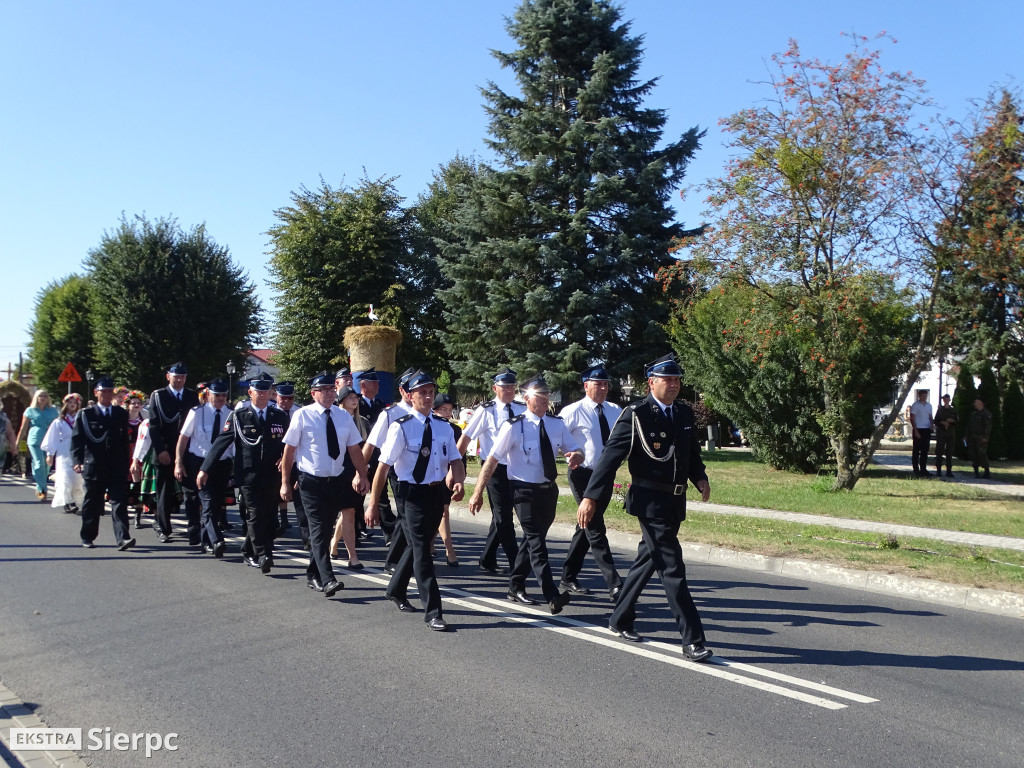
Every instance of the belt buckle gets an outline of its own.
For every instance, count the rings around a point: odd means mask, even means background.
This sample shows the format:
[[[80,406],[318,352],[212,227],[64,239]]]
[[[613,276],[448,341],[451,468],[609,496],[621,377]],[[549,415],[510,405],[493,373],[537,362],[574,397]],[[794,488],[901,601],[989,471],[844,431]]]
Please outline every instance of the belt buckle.
[[[673,495],[677,496],[684,495],[686,487],[685,484],[679,485],[678,484],[673,487]]]

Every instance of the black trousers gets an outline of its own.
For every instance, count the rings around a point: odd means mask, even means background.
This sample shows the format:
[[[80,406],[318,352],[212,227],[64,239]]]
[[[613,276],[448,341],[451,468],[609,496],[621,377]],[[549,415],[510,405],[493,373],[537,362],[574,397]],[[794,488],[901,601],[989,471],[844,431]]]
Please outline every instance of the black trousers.
[[[514,507],[523,531],[523,541],[518,550],[510,578],[510,590],[524,589],[526,579],[531,570],[541,587],[545,601],[550,602],[558,596],[558,590],[553,580],[546,544],[546,535],[555,518],[558,495],[557,483],[526,483],[510,480]]]
[[[184,458],[185,460],[186,478],[180,482],[184,497],[184,505],[187,523],[188,540],[191,545],[199,545],[201,541],[201,511],[202,505],[196,480],[199,471],[204,459],[186,451]]]
[[[512,491],[508,478],[506,465],[499,464],[487,486],[488,495],[492,516],[487,538],[479,562],[482,568],[497,569],[497,551],[499,546],[503,549],[510,567],[514,566],[518,553],[514,523],[514,507]]]
[[[217,523],[223,515],[225,508],[225,499],[228,479],[232,471],[232,461],[229,459],[216,462],[211,468],[204,488],[198,491],[198,495],[201,505],[201,517],[200,521],[201,537],[201,542],[211,546],[216,543],[224,540]]]
[[[334,573],[329,554],[330,542],[338,515],[341,509],[341,476],[320,477],[300,472],[298,482],[299,488],[308,523],[311,549],[309,562],[307,568],[307,577],[319,579],[322,585],[335,580]]]
[[[912,459],[913,471],[916,473],[923,473],[927,471],[929,447],[932,429],[917,429],[918,436],[912,438]]]
[[[622,580],[616,569],[607,536],[604,514],[611,499],[611,488],[597,502],[597,508],[593,518],[585,529],[577,526],[569,547],[563,568],[561,580],[565,582],[575,580],[583,566],[586,553],[590,551],[610,591],[622,585]],[[569,483],[575,500],[579,504],[593,473],[592,469],[580,468],[568,472]]]
[[[296,521],[300,532],[301,541],[305,544],[309,542],[309,525],[300,493],[293,491],[293,501]],[[279,500],[279,508],[282,527],[287,525],[287,503],[282,506]],[[293,464],[289,480],[293,488],[298,481],[299,473],[297,467]]]
[[[157,463],[156,486],[156,499],[157,505],[155,515],[156,524],[158,531],[168,536],[172,534],[171,517],[180,511],[180,501],[177,489],[177,481],[174,475],[174,463],[172,458],[172,463],[166,466]]]
[[[396,568],[407,548],[407,540],[405,528],[402,522],[404,511],[404,500],[399,492],[399,482],[393,466],[388,475],[388,484],[391,488],[392,496],[395,501],[396,513],[389,538],[388,549],[385,559],[384,566],[392,566]],[[378,513],[380,513],[381,503],[378,503]],[[390,504],[388,508],[390,513]]]
[[[81,513],[81,540],[91,542],[97,538],[99,531],[99,520],[104,511],[106,495],[110,500],[113,526],[116,543],[120,545],[129,538],[129,522],[126,504],[128,485],[126,473],[113,471],[99,472],[94,471],[83,475],[84,487],[84,498]]]
[[[430,552],[430,546],[437,534],[442,517],[445,502],[444,485],[421,485],[413,483],[399,482],[394,498],[403,510],[400,520],[407,543],[386,591],[389,596],[405,599],[410,578],[415,575],[419,595],[425,614],[425,621],[442,617],[441,597]]]
[[[642,540],[639,546],[637,558],[627,574],[616,605],[608,622],[619,629],[633,629],[636,613],[635,605],[642,591],[653,574],[658,573],[667,596],[669,605],[676,620],[684,645],[704,641],[705,637],[701,619],[688,589],[678,532],[680,523],[685,516],[685,497],[677,497],[664,492],[638,487],[634,484],[629,491],[629,508],[638,518],[642,531]]]
[[[242,548],[243,555],[258,559],[263,556],[272,556],[274,539],[277,527],[277,511],[280,487],[278,475],[271,473],[268,481],[258,485],[241,486],[239,490],[245,505],[246,515],[246,533]]]
[[[937,471],[941,472],[944,457],[947,471],[951,473],[956,436],[955,429],[938,429],[935,433],[935,462]]]

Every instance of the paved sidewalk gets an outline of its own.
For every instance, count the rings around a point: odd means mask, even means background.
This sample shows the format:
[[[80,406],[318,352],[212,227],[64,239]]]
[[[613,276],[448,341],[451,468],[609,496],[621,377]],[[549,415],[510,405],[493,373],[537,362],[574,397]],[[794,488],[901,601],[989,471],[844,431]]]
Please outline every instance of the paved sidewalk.
[[[954,471],[954,478],[938,477],[934,471],[933,465],[929,465],[929,471],[933,473],[932,481],[975,487],[997,493],[1024,497],[1024,485],[1007,483],[996,479],[975,478],[972,471]],[[912,460],[910,455],[906,453],[876,453],[873,457],[873,463],[886,468],[909,473],[912,471]]]

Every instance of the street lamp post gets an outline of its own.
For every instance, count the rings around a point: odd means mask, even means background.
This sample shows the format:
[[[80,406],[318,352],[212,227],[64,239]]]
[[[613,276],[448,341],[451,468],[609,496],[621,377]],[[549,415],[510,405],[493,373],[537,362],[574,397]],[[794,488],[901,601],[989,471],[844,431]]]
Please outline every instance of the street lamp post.
[[[232,378],[236,370],[235,364],[229,360],[226,365],[226,371],[228,375],[228,391],[229,403],[233,402],[231,399],[233,394],[232,387]]]

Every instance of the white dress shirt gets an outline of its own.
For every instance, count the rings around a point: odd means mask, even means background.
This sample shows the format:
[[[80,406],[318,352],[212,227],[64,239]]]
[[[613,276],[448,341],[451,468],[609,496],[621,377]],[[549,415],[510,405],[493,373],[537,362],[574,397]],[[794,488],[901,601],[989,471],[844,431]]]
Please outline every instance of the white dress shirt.
[[[432,438],[429,459],[422,485],[445,480],[451,461],[461,460],[454,435],[454,431],[447,420],[426,416],[413,410],[412,417],[400,423],[396,419],[389,427],[381,451],[380,462],[393,466],[400,481],[415,483],[412,473],[421,454],[426,421],[430,417]]]
[[[217,435],[212,433],[214,418],[218,410],[209,403],[190,410],[187,415],[180,434],[189,437],[188,451],[197,457],[205,458],[213,442]],[[220,409],[220,431],[224,428],[231,410],[225,406]],[[222,459],[231,459],[234,455],[234,443],[223,454]]]
[[[295,447],[295,461],[299,471],[320,477],[329,477],[341,474],[344,466],[344,459],[348,446],[359,445],[362,439],[352,418],[347,412],[335,405],[330,406],[331,417],[337,434],[340,452],[337,458],[331,459],[328,453],[325,408],[316,402],[300,409],[293,415],[283,439],[285,444]]]
[[[582,445],[584,452],[584,460],[581,466],[588,469],[594,468],[603,451],[603,447],[596,402],[589,397],[585,397],[565,407],[559,414],[578,445]],[[619,406],[606,400],[602,405],[604,415],[610,432],[622,410]]]
[[[910,413],[914,418],[914,428],[921,429],[932,429],[932,410],[928,402],[922,402],[918,399],[910,407]]]
[[[406,414],[413,412],[413,409],[403,400],[396,403],[394,407],[383,410],[378,417],[365,441],[374,447],[379,448],[384,444],[390,425]]]
[[[508,479],[531,483],[542,483],[546,482],[540,444],[540,418],[527,411],[522,419],[502,425],[492,448],[493,455],[499,462],[508,464]],[[578,450],[577,443],[561,419],[545,414],[544,423],[553,454],[556,458],[560,452],[567,453]]]
[[[472,418],[463,433],[470,439],[478,439],[480,448],[479,455],[481,463],[490,457],[494,442],[503,424],[508,423],[508,405],[512,408],[513,417],[526,412],[526,405],[514,401],[507,405],[494,400],[475,410]],[[501,456],[497,456],[499,463],[504,465],[508,462]]]

